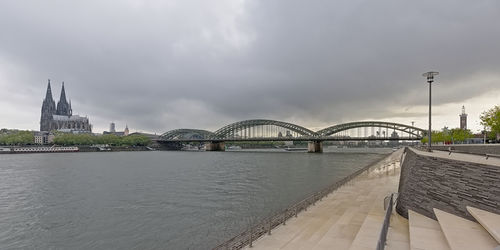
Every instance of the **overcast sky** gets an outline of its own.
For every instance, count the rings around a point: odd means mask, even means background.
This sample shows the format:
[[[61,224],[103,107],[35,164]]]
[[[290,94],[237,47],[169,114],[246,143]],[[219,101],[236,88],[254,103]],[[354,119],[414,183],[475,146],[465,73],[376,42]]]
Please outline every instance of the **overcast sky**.
[[[461,107],[465,105],[469,118],[469,127],[476,131],[480,129],[479,116],[482,111],[500,104],[500,0],[469,1],[461,0],[424,1],[312,0],[225,0],[217,1],[195,0],[140,0],[30,1],[6,0],[0,2],[0,127],[39,130],[40,110],[49,77],[56,102],[59,98],[61,82],[65,81],[66,93],[72,101],[73,113],[89,117],[96,133],[107,129],[112,120],[121,131],[127,123],[131,131],[146,131],[160,133],[176,128],[197,128],[213,130],[235,121],[258,118],[280,120],[294,123],[316,130],[338,123],[362,120],[380,120],[400,122],[425,128],[427,124],[428,86],[421,74],[430,70],[441,72],[433,86],[433,128],[458,127]]]

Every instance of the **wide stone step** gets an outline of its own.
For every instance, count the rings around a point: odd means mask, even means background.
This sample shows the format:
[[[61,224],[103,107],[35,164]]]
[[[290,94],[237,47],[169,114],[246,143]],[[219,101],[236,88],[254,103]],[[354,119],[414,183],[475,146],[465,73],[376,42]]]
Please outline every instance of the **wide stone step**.
[[[500,243],[500,215],[493,213],[480,209],[468,206],[466,207],[470,214],[481,224],[498,243]]]
[[[449,250],[450,248],[442,231],[438,221],[432,219],[411,210],[408,210],[409,220],[410,246],[412,250]]]
[[[385,249],[388,250],[410,250],[409,227],[408,220],[400,215],[393,211],[391,218],[387,236],[386,246]]]
[[[490,250],[494,248],[498,245],[496,241],[490,235],[480,224],[434,208],[434,212],[437,218],[441,228],[451,249],[456,250]]]
[[[349,250],[367,250],[376,248],[381,229],[384,219],[384,214],[383,203],[381,202],[382,198],[378,199],[373,203],[372,207],[367,215],[355,237],[353,241]]]

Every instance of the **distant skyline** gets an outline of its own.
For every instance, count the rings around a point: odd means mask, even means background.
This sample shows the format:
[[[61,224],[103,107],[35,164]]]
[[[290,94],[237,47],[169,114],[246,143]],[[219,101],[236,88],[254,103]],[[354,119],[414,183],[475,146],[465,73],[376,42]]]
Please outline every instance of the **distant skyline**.
[[[255,1],[235,0],[213,1],[190,0],[184,1],[96,1],[59,1],[48,2],[28,1],[4,1],[0,2],[0,118],[0,128],[39,129],[41,103],[45,95],[47,79],[51,79],[53,96],[58,98],[63,80],[68,98],[72,100],[73,113],[89,117],[95,133],[107,130],[112,121],[121,132],[127,123],[131,131],[162,133],[174,128],[196,128],[214,130],[236,121],[259,118],[286,121],[316,130],[339,123],[363,120],[382,120],[427,127],[428,85],[421,73],[432,70],[441,72],[433,85],[433,129],[459,127],[461,109],[464,104],[468,117],[468,126],[474,133],[483,130],[478,121],[480,113],[500,103],[500,14],[500,1],[487,0],[472,4],[468,1],[422,1],[416,2],[343,0],[334,2],[321,0],[305,1]]]

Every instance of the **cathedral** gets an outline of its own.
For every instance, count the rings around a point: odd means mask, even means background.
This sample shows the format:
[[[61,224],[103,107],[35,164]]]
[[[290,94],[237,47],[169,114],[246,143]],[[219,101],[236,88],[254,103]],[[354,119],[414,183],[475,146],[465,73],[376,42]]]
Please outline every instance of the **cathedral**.
[[[87,117],[83,117],[76,115],[72,114],[71,100],[68,104],[65,93],[64,82],[62,84],[62,88],[59,102],[55,106],[55,102],[52,97],[51,85],[49,79],[45,98],[42,105],[41,114],[40,127],[40,131],[49,131],[56,130],[64,132],[85,133],[90,133],[92,129],[92,125],[89,123],[89,119]]]

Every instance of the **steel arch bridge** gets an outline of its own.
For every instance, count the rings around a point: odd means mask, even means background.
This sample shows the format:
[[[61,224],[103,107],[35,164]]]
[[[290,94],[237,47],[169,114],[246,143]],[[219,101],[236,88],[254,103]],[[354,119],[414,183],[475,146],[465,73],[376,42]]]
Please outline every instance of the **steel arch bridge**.
[[[292,131],[296,133],[300,136],[309,137],[314,137],[318,135],[315,132],[301,126],[290,123],[280,121],[260,119],[255,120],[247,120],[233,123],[225,126],[221,128],[214,132],[213,137],[214,139],[235,138],[239,132],[245,131],[246,134],[247,130],[251,138],[251,129],[253,128],[265,126],[274,126],[278,127]]]
[[[373,127],[382,128],[395,130],[406,133],[410,135],[417,137],[421,137],[426,131],[422,129],[416,127],[403,124],[389,122],[373,121],[363,121],[359,122],[353,122],[335,125],[326,128],[321,130],[317,131],[318,136],[323,137],[330,136],[337,133],[348,130],[358,128],[368,127],[375,128]]]
[[[185,139],[189,140],[196,139],[208,139],[213,137],[213,132],[207,131],[208,130],[194,129],[175,129],[165,133],[160,136],[160,139],[165,141],[172,140],[181,140]]]
[[[416,127],[398,123],[378,121],[366,121],[352,122],[335,125],[320,130],[316,132],[298,125],[281,121],[260,119],[235,122],[225,126],[213,132],[199,129],[177,129],[169,131],[161,135],[158,141],[163,142],[195,142],[226,141],[291,141],[295,140],[300,141],[337,141],[390,140],[419,140],[426,134],[426,130]],[[353,137],[342,133],[356,128],[381,128],[389,130],[398,131],[402,134],[406,133],[409,137],[392,137],[387,133],[384,137],[373,135],[375,134]],[[283,136],[278,136],[278,131],[282,132],[286,131],[287,135]],[[288,134],[291,130],[292,133]]]

